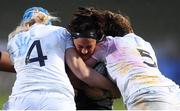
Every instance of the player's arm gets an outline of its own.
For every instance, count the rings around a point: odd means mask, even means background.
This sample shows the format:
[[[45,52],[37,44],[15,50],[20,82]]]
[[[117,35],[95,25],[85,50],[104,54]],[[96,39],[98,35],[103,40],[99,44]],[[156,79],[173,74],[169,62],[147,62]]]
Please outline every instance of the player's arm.
[[[91,57],[92,58],[90,58],[84,62],[88,65],[88,66],[93,68],[94,69],[98,72],[102,74],[107,78],[108,77],[108,73],[106,67],[105,69],[105,64],[101,62],[101,63],[99,62],[95,59]],[[113,91],[109,91],[95,88],[88,88],[90,89],[86,89],[86,94],[92,97],[94,96],[95,99],[97,94],[99,98],[108,97],[106,96],[112,97],[112,96],[111,92]],[[120,98],[121,96],[121,94],[119,93],[115,93],[117,94],[113,94],[113,98]],[[95,91],[97,92],[93,92],[93,90]],[[115,86],[117,87],[116,84]]]
[[[93,67],[99,62],[97,60],[91,57],[92,58],[87,59],[85,62],[89,67]]]
[[[110,91],[100,89],[100,88],[89,87],[87,84],[77,78],[68,67],[66,67],[66,71],[71,82],[71,83],[73,86],[75,90],[76,91],[83,90],[85,92],[86,96],[87,96],[92,99],[97,100],[109,97],[110,98],[119,98],[122,96],[120,95],[114,95],[114,97],[112,97],[112,95]],[[97,71],[103,73],[101,72],[105,72],[106,69],[105,68],[103,64],[102,62],[101,64],[97,64],[96,66],[97,67],[92,69],[95,69]],[[104,68],[102,68],[103,66]],[[98,71],[97,69],[98,67]]]
[[[120,98],[121,96],[120,94],[116,95],[110,93],[113,91],[109,91],[97,88],[89,87],[85,89],[85,92],[88,97],[95,100],[99,100],[105,98]],[[103,75],[105,77],[109,79],[109,77],[105,64],[103,62],[99,62],[92,68],[94,69],[99,73]],[[115,86],[117,87],[116,84]]]
[[[74,48],[70,48],[66,50],[66,54],[65,54],[66,56],[65,57],[67,64],[72,71],[78,78],[86,83],[91,87],[95,87],[111,91],[114,96],[115,92],[117,94],[119,94],[119,92],[117,88],[113,83],[113,82],[109,80],[102,75],[98,73],[94,70],[86,65],[82,59],[77,53]]]
[[[0,51],[0,71],[13,72],[15,72],[14,66],[11,64],[10,58],[8,53],[4,51]]]
[[[73,73],[69,68],[66,63],[66,72],[69,78],[71,83],[73,86],[73,88],[78,90],[78,89],[82,90],[86,87],[88,87],[87,84],[82,81],[76,77]]]

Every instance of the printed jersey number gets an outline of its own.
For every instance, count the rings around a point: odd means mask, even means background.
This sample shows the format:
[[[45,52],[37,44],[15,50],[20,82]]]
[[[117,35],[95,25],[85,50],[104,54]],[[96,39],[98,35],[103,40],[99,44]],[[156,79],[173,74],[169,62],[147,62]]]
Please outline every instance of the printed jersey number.
[[[39,61],[40,66],[45,66],[45,60],[47,60],[47,56],[43,56],[42,50],[40,42],[40,40],[35,40],[37,41],[34,41],[30,48],[29,49],[29,50],[26,56],[25,63],[26,65],[30,63]],[[34,48],[36,47],[37,51],[37,53],[38,57],[32,58],[30,58],[31,53],[33,49]]]
[[[142,57],[147,57],[151,59],[153,63],[149,63],[145,61],[142,63],[144,63],[149,66],[152,67],[157,67],[156,63],[154,62],[152,57],[151,57],[149,52],[146,51],[141,49],[137,49]]]

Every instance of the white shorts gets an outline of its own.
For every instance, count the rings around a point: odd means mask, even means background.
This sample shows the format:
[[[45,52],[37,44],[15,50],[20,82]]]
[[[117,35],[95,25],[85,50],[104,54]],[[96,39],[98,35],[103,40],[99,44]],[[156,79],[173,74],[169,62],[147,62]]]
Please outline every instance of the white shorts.
[[[3,107],[3,110],[76,110],[75,102],[74,101],[74,97],[67,97],[66,95],[56,92],[38,91],[33,91],[31,92],[27,92],[27,93],[16,96],[10,96],[8,102],[5,103]]]
[[[180,91],[179,86],[175,86],[177,85],[173,86],[157,87],[150,87],[141,89],[133,94],[127,99],[126,104],[127,109],[132,110],[180,110]]]

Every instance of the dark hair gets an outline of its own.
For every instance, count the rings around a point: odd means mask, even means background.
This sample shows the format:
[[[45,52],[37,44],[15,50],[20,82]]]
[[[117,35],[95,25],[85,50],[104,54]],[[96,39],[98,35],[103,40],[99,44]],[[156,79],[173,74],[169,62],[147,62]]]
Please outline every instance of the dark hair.
[[[107,36],[123,36],[129,33],[132,33],[133,31],[132,27],[127,17],[124,16],[119,13],[114,13],[110,11],[104,11],[103,14],[104,12],[105,23],[104,30],[104,34]]]
[[[103,29],[104,23],[103,25],[104,21],[103,16],[101,16],[101,12],[96,10],[92,7],[88,8],[79,7],[74,14],[72,19],[68,27],[68,29],[74,39],[81,37],[86,38],[92,38],[98,40],[96,41],[100,41],[102,39],[103,35]]]

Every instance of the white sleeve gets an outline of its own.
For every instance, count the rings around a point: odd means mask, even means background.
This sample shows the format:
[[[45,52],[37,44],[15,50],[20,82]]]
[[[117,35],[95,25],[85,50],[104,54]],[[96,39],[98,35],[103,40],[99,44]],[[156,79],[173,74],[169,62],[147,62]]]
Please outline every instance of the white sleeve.
[[[71,34],[66,30],[68,29],[63,28],[63,31],[58,32],[63,35],[62,36],[64,37],[65,46],[65,50],[66,49],[74,47],[72,40]]]
[[[92,54],[92,58],[98,61],[105,62],[105,58],[107,54],[107,49],[108,49],[107,45],[108,47],[107,42],[100,42],[102,43],[98,43],[96,47],[96,49],[93,55]]]
[[[74,47],[72,40],[71,34],[66,30],[65,32],[66,40],[66,45],[65,49],[71,48]]]
[[[70,37],[69,36],[66,42],[66,49],[71,48],[75,47],[74,46],[73,41],[72,43],[72,38]]]

